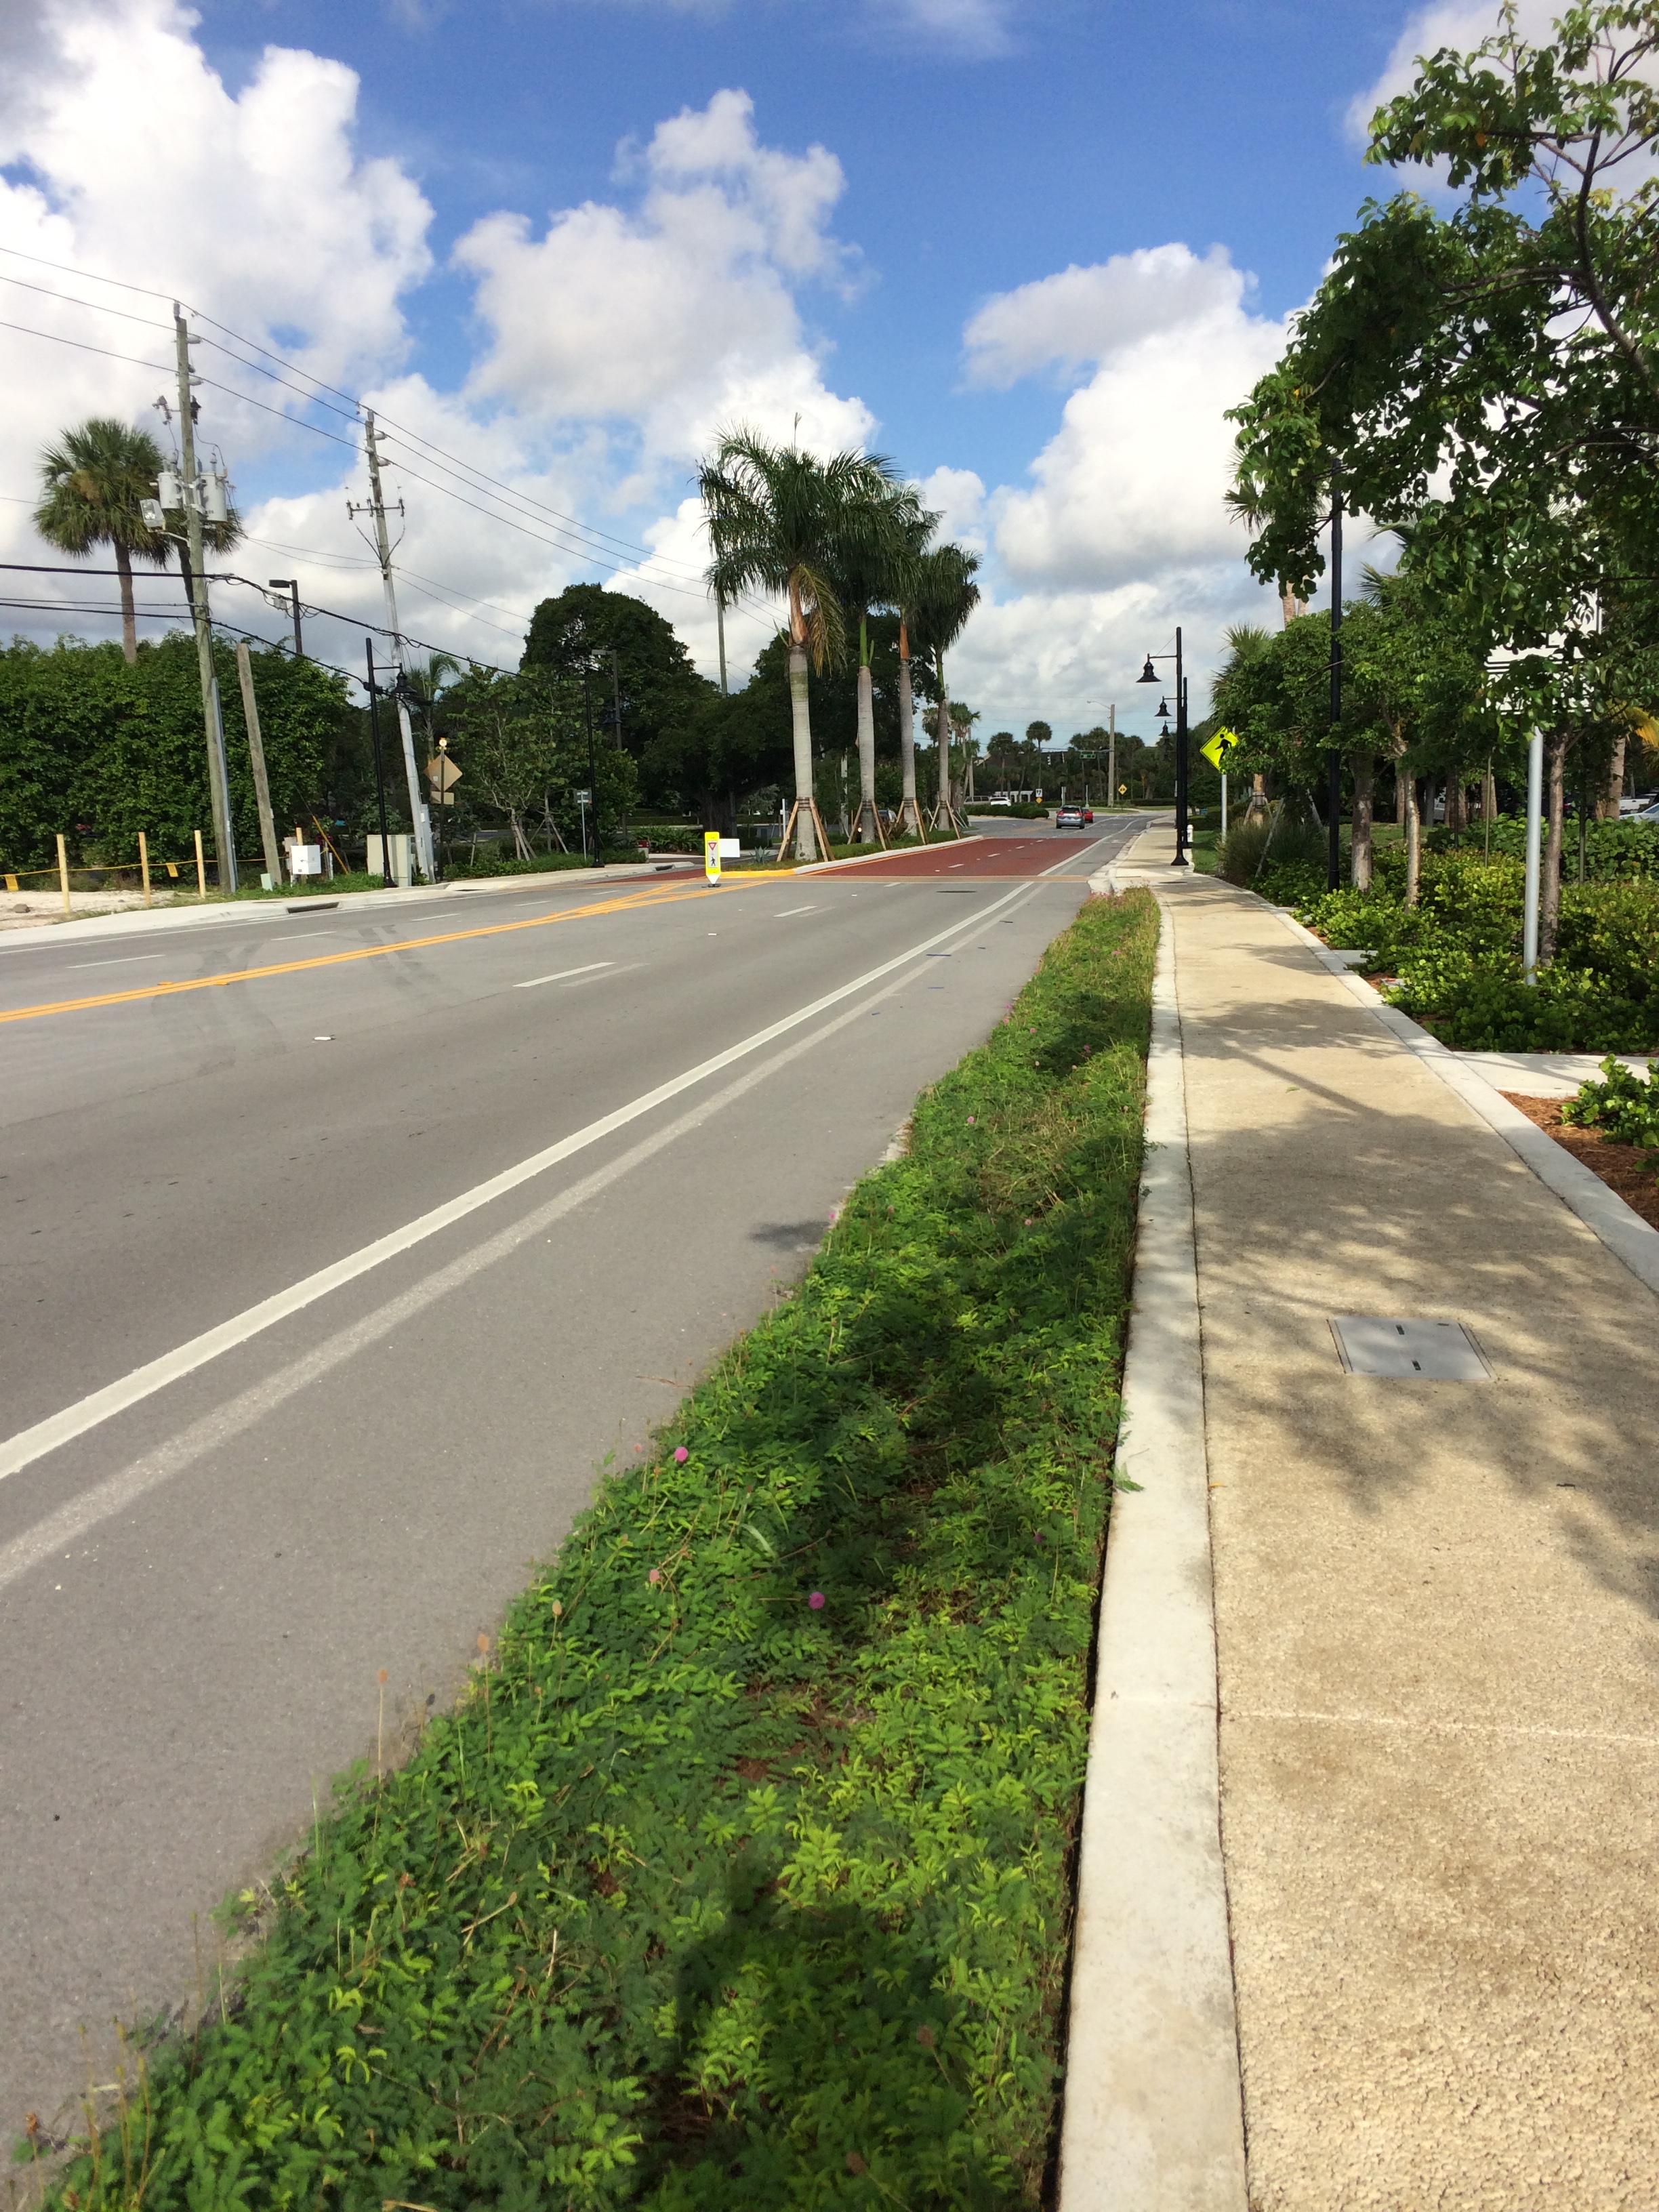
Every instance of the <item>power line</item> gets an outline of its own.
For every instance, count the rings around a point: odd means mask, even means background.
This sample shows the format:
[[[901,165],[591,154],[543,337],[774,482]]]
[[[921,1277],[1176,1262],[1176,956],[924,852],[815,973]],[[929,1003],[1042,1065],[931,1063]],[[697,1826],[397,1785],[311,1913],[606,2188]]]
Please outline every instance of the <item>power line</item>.
[[[30,283],[26,280],[0,272],[0,281],[32,292],[82,307],[87,311],[131,320],[153,329],[167,330],[169,325],[158,320],[133,314],[129,311],[80,300],[51,288]]]
[[[483,484],[507,494],[523,504],[591,538],[628,552],[650,558],[660,557],[642,544],[598,530],[495,478],[471,464],[463,462],[416,434],[401,428],[393,419],[381,416],[378,418],[396,434],[393,443],[406,440],[452,465],[453,471],[477,479],[473,489]],[[692,575],[697,573],[676,563],[683,574]]]
[[[165,374],[172,364],[152,362],[121,354],[107,349],[0,319],[0,328],[7,329],[135,365]]]

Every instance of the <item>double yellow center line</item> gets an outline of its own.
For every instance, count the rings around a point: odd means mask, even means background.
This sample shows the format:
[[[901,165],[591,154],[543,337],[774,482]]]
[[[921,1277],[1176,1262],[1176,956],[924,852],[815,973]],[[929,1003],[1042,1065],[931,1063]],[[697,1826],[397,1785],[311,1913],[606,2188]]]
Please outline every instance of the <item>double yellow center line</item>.
[[[180,981],[160,981],[130,989],[0,1011],[0,1024],[130,1003],[364,961],[406,951],[538,928],[556,923],[708,897],[710,886],[702,883],[672,890],[657,888],[507,922],[485,925],[260,967],[233,970]],[[776,880],[737,878],[726,888],[738,888],[745,883]]]

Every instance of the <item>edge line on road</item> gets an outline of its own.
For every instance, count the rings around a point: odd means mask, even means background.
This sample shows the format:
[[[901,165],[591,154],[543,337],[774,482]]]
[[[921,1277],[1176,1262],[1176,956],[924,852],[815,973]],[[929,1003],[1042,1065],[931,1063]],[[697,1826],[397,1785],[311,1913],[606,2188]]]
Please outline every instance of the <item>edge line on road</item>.
[[[1022,884],[985,908],[963,918],[523,1160],[203,1333],[0,1443],[1,1481],[322,1298],[429,1238],[791,1030],[911,963],[919,963],[938,945],[983,926],[986,916],[1034,887]]]

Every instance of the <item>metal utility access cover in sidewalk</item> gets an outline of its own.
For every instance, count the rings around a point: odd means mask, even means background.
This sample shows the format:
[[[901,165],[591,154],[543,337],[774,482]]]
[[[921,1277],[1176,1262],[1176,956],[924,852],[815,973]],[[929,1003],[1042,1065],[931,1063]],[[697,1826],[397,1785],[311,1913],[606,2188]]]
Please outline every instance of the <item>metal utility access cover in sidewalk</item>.
[[[1456,1322],[1352,1316],[1331,1317],[1330,1326],[1344,1369],[1351,1374],[1398,1379],[1438,1379],[1481,1381],[1492,1379],[1492,1370],[1468,1329]]]

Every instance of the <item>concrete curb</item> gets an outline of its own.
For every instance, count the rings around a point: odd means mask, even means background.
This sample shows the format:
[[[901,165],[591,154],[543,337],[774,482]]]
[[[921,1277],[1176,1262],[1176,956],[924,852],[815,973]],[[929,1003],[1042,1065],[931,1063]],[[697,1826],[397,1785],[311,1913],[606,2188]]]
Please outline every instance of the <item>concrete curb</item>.
[[[1161,899],[1163,918],[1154,988],[1143,1172],[1117,1473],[1140,1486],[1115,1497],[1106,1556],[1081,1838],[1060,2173],[1060,2212],[1246,2212],[1246,2185],[1241,2087],[1219,1813],[1217,1685],[1200,1329],[1174,945]],[[1090,881],[1116,888],[1109,866]]]
[[[1659,1234],[1603,1182],[1508,1102],[1486,1076],[1404,1013],[1386,1003],[1374,987],[1352,972],[1346,963],[1285,910],[1273,910],[1290,932],[1310,949],[1365,1009],[1490,1125],[1527,1165],[1649,1290],[1659,1292]]]
[[[981,833],[969,833],[962,838],[939,842],[939,846],[914,847],[897,852],[879,849],[872,853],[807,864],[799,864],[789,871],[780,871],[780,881],[786,872],[802,876],[810,873],[870,864],[876,861],[894,859],[908,859],[916,854],[942,848],[946,842],[953,845],[984,841]]]

